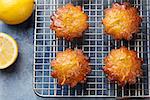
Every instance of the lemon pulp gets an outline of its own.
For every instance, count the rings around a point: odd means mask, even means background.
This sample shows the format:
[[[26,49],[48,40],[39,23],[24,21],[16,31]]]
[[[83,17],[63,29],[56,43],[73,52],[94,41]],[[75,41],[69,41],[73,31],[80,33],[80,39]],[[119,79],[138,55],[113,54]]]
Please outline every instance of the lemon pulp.
[[[10,36],[4,33],[0,33],[0,69],[3,69],[8,67],[15,62],[16,59],[18,55],[18,46],[16,41]]]

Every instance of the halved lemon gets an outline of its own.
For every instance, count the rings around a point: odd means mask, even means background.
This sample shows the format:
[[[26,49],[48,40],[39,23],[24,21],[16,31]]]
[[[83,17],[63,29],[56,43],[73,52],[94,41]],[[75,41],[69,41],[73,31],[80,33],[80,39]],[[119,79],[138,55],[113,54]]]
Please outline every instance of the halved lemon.
[[[16,60],[18,56],[18,46],[16,41],[10,36],[4,33],[0,33],[0,69],[3,69],[8,67],[13,64]]]

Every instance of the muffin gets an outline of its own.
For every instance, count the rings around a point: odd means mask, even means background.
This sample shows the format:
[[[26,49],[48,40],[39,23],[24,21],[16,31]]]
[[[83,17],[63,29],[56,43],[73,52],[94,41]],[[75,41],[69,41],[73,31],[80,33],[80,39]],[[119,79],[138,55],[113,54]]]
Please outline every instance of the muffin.
[[[122,48],[112,50],[104,60],[105,66],[103,67],[104,73],[106,73],[109,80],[112,81],[116,81],[120,84],[119,85],[123,86],[127,84],[127,83],[130,84],[135,84],[136,82],[136,78],[141,76],[142,75],[142,71],[141,67],[142,63],[142,59],[137,57],[137,52],[133,51],[134,50],[129,50],[125,47],[120,47]]]
[[[53,69],[53,73],[52,71],[51,75],[53,78],[57,78],[58,80],[58,84],[62,85],[66,85],[65,84],[72,86],[70,87],[74,87],[78,84],[76,83],[85,83],[86,79],[86,75],[91,72],[91,67],[89,66],[89,62],[87,57],[85,56],[84,55],[81,50],[77,49],[79,50],[66,49],[66,50],[62,52],[58,52],[56,56],[56,59],[54,60],[52,60],[51,65]]]
[[[87,14],[85,14],[82,10],[81,6],[75,6],[71,4],[68,4],[64,6],[65,7],[59,8],[56,12],[56,13],[51,16],[52,24],[51,22],[50,28],[56,32],[56,36],[59,38],[64,38],[69,41],[73,40],[74,38],[78,38],[82,37],[83,33],[87,28],[88,30],[88,21],[87,23],[88,18]]]
[[[127,2],[122,3],[124,4],[114,3],[112,6],[112,8],[109,8],[105,9],[104,14],[105,12],[105,17],[102,21],[103,25],[104,23],[106,35],[107,34],[112,36],[117,40],[123,39],[128,40],[132,39],[132,35],[135,33],[139,32],[139,28],[142,20],[143,19],[139,16],[137,8],[131,6],[131,4]]]

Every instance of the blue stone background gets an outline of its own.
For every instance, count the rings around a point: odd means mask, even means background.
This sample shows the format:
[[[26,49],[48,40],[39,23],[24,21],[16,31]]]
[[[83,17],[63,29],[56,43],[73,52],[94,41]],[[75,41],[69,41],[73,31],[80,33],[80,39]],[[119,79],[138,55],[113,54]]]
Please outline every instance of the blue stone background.
[[[44,98],[37,96],[34,92],[32,88],[32,83],[33,65],[33,45],[34,27],[34,14],[31,18],[24,23],[22,24],[13,26],[4,24],[5,23],[0,22],[0,32],[3,32],[8,34],[14,38],[18,43],[19,47],[19,54],[18,58],[14,64],[8,68],[3,70],[0,70],[0,100],[70,100],[70,99],[74,100],[78,99],[83,100],[87,100],[87,98]],[[104,98],[93,98],[88,98],[88,100],[100,100],[100,99],[104,100]],[[108,98],[105,98],[105,99],[109,99]],[[113,98],[109,98],[110,99],[112,99]]]

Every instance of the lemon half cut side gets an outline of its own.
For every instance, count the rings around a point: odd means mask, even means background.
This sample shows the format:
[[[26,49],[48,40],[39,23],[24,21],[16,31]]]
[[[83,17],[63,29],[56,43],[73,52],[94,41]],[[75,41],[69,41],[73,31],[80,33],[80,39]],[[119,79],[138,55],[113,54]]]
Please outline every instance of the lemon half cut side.
[[[10,36],[9,35],[4,33],[0,33],[0,69],[3,69],[8,67],[13,64],[16,60],[18,56],[18,46],[16,41],[14,40],[16,39],[14,39]]]

